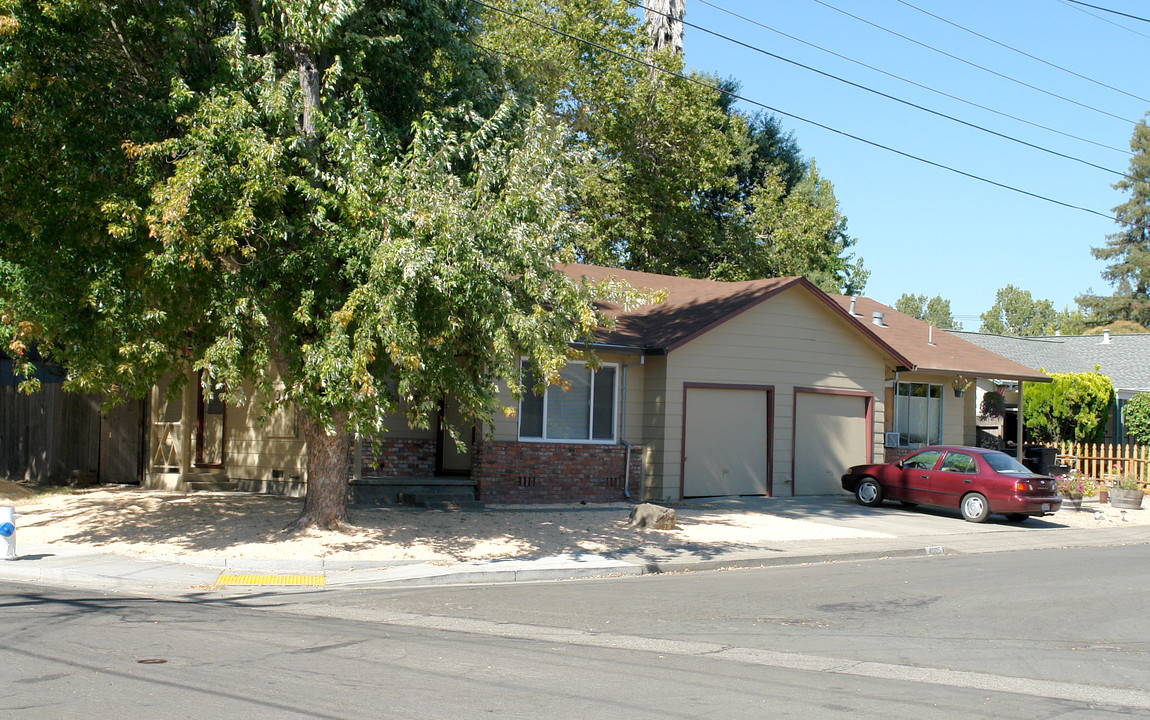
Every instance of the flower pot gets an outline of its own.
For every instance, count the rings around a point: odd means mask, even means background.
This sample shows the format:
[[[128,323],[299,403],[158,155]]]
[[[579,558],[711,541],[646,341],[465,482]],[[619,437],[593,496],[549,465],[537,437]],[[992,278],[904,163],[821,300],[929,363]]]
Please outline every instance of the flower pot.
[[[1144,494],[1144,490],[1126,490],[1118,488],[1109,489],[1110,503],[1113,508],[1126,509],[1141,509],[1142,502]]]
[[[1077,493],[1066,493],[1060,492],[1059,495],[1062,499],[1062,509],[1069,509],[1080,510],[1082,502],[1083,496]]]

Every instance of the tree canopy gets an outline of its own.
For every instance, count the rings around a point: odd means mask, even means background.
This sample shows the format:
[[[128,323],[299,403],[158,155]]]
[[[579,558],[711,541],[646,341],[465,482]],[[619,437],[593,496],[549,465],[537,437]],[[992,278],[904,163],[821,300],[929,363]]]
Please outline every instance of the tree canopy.
[[[954,320],[949,301],[939,296],[929,298],[925,295],[917,295],[905,293],[899,297],[894,306],[897,311],[916,318],[944,330],[962,330],[962,324]]]
[[[1034,299],[1029,291],[1018,288],[1012,285],[1008,285],[996,292],[996,299],[991,308],[982,314],[980,332],[1016,336],[1038,336],[1052,334],[1058,316],[1050,300]]]
[[[1144,118],[1135,125],[1130,143],[1132,154],[1126,175],[1112,186],[1116,189],[1129,194],[1129,200],[1114,208],[1116,223],[1121,226],[1119,232],[1109,235],[1105,246],[1091,250],[1093,257],[1109,262],[1102,275],[1114,288],[1112,295],[1106,296],[1087,293],[1077,298],[1078,303],[1096,317],[1095,325],[1117,320],[1128,320],[1144,327],[1150,326],[1150,130]]]
[[[630,3],[619,0],[579,0],[554,6],[516,0],[484,13],[482,44],[517,60],[508,80],[520,93],[534,98],[577,131],[571,138],[586,161],[579,167],[577,199],[570,209],[591,229],[579,253],[588,262],[651,272],[725,280],[736,280],[783,275],[804,275],[829,292],[860,292],[868,274],[851,250],[857,241],[848,235],[831,183],[803,158],[793,135],[785,132],[774,117],[741,113],[732,106],[737,83],[686,70],[672,42],[652,52],[651,39]],[[678,2],[661,5],[672,15],[682,9]]]
[[[446,393],[457,397],[466,415],[479,419],[498,411],[497,383],[520,393],[519,354],[529,356],[537,377],[556,382],[571,343],[607,321],[595,310],[595,297],[634,298],[624,290],[571,282],[556,269],[584,239],[585,227],[569,213],[578,158],[567,133],[547,114],[497,89],[501,69],[477,50],[474,4],[453,0],[392,0],[323,4],[294,1],[106,5],[88,0],[59,3],[3,0],[0,19],[0,339],[19,364],[29,346],[66,367],[69,388],[138,396],[164,375],[195,371],[233,402],[244,402],[245,381],[259,393],[279,378],[299,412],[308,446],[308,496],[299,526],[345,523],[350,430],[378,431],[386,412],[401,412],[425,426]]]

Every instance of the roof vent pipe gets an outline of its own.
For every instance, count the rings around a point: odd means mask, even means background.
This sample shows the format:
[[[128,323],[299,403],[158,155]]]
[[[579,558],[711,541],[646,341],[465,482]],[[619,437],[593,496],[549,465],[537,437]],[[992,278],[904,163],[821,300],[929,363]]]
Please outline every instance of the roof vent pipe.
[[[884,323],[884,313],[875,311],[872,315],[872,323],[879,327],[887,327]]]
[[[857,316],[856,307],[858,296],[851,296],[850,300],[849,313],[852,316]]]
[[[1103,339],[1101,344],[1110,344],[1111,340],[1110,337],[1110,329],[1103,329]]]

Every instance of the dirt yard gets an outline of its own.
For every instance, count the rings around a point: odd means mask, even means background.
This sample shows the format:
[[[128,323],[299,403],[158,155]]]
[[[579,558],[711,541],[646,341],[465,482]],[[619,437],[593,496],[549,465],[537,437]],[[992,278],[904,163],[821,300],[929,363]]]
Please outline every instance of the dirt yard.
[[[131,487],[102,487],[80,490],[35,491],[0,480],[0,505],[16,506],[19,544],[76,546],[98,551],[143,556],[227,556],[257,558],[311,558],[381,560],[459,561],[538,556],[575,552],[608,553],[636,548],[721,547],[728,549],[788,541],[880,537],[884,535],[832,524],[781,517],[765,513],[677,506],[678,522],[674,531],[642,531],[627,527],[629,504],[522,507],[498,506],[476,511],[448,511],[397,507],[351,508],[354,529],[348,533],[312,531],[291,535],[281,532],[300,512],[302,500],[272,496],[231,493],[186,493],[144,491]],[[1150,524],[1150,510],[1125,512],[1104,507],[1097,517],[1093,511],[1065,511],[1048,520],[1078,527],[1114,526],[1129,523]]]

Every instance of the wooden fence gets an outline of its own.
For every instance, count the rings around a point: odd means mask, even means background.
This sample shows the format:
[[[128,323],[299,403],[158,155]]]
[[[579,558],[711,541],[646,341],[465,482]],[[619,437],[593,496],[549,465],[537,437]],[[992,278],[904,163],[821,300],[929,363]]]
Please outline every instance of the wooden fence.
[[[1139,478],[1145,486],[1150,480],[1150,446],[1101,444],[1090,444],[1063,442],[1046,444],[1056,450],[1060,464],[1076,469],[1086,476],[1097,479],[1105,479],[1120,475],[1129,475]]]

